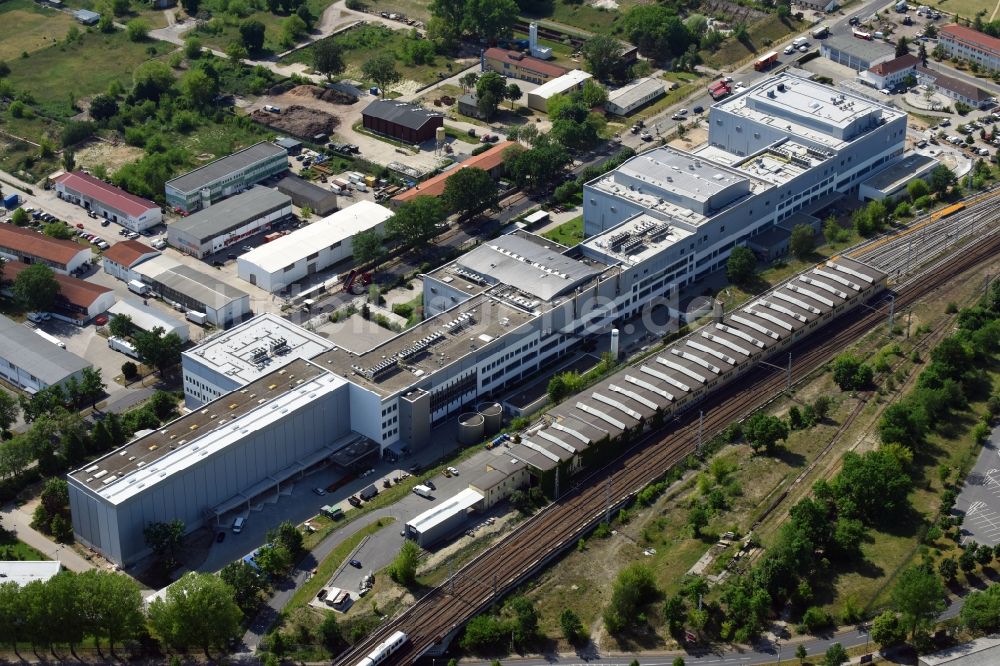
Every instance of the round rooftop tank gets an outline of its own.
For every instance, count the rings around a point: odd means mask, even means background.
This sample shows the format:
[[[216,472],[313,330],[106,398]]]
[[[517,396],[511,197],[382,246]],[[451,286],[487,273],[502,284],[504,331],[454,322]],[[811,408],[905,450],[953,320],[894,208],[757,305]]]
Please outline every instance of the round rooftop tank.
[[[459,416],[458,433],[458,439],[460,444],[467,445],[476,443],[480,441],[484,438],[484,429],[485,419],[481,414],[473,412],[464,413]]]

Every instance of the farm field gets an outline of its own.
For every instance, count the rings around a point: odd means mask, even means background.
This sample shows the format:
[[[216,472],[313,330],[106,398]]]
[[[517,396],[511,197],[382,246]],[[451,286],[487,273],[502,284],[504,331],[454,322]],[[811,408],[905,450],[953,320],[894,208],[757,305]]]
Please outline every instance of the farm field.
[[[63,39],[71,26],[76,24],[72,17],[68,14],[44,7],[30,0],[9,0],[0,5],[0,19],[7,27],[16,26],[16,30],[7,30],[0,42],[0,61],[10,61],[20,57],[25,53],[29,54],[48,47]]]
[[[11,72],[7,80],[15,89],[29,91],[46,115],[57,118],[68,118],[78,113],[70,107],[70,100],[79,100],[105,91],[114,80],[127,89],[132,86],[132,72],[142,63],[152,58],[161,57],[175,49],[174,45],[151,40],[138,43],[129,41],[123,30],[109,34],[83,32],[75,43],[52,46],[32,54],[27,58],[19,58],[9,62]]]

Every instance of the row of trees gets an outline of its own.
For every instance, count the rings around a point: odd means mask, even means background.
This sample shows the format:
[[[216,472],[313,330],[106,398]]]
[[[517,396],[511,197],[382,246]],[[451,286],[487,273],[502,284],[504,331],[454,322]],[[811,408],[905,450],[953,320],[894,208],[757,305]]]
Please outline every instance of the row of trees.
[[[79,574],[66,570],[45,582],[35,581],[22,586],[10,582],[0,585],[0,641],[17,651],[19,645],[29,644],[34,648],[47,648],[55,654],[55,646],[67,646],[71,652],[87,638],[99,646],[104,642],[112,652],[125,641],[139,640],[150,634],[175,649],[201,648],[207,655],[210,649],[223,649],[240,634],[243,613],[235,602],[233,589],[217,575],[188,573],[168,589],[164,598],[154,600],[145,614],[139,586],[128,576],[97,570],[92,570]]]

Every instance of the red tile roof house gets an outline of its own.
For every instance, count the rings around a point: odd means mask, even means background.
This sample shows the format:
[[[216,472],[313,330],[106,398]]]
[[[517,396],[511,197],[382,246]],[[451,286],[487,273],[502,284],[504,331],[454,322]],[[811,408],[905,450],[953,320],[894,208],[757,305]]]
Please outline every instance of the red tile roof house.
[[[139,232],[162,223],[161,207],[154,202],[131,194],[122,189],[107,183],[88,174],[77,171],[63,174],[55,179],[55,189],[59,197],[93,211],[104,218],[121,225],[135,232]]]
[[[117,300],[113,290],[87,281],[69,276],[56,274],[55,279],[59,287],[59,292],[56,298],[56,310],[53,314],[60,318],[79,325],[85,324],[114,305]],[[3,267],[3,275],[5,282],[12,282],[18,274],[30,266],[20,261],[7,261]]]
[[[899,85],[909,76],[916,78],[916,68],[921,63],[920,59],[911,54],[905,54],[892,60],[876,64],[867,70],[859,73],[858,80],[877,89],[892,89]]]
[[[20,261],[28,264],[39,263],[47,265],[57,273],[68,274],[82,268],[90,261],[93,254],[91,249],[72,241],[52,238],[29,229],[20,228],[10,224],[2,224],[0,228],[0,256],[7,260]]]
[[[122,281],[139,280],[141,276],[133,271],[134,267],[145,261],[160,255],[160,251],[135,240],[117,242],[102,254],[102,263],[104,272]]]
[[[1000,40],[965,26],[954,24],[943,26],[939,31],[939,43],[949,55],[960,58],[990,70],[1000,70]]]
[[[488,49],[483,53],[481,67],[483,71],[494,71],[511,78],[519,79],[539,84],[545,83],[568,73],[568,69],[530,56],[526,56],[516,51],[511,51],[494,47]]]
[[[503,155],[505,150],[516,143],[511,141],[505,141],[498,144],[478,155],[474,156],[454,167],[422,182],[392,198],[390,203],[394,208],[420,196],[431,196],[438,197],[443,194],[447,180],[461,169],[473,167],[486,171],[497,181],[503,174]]]

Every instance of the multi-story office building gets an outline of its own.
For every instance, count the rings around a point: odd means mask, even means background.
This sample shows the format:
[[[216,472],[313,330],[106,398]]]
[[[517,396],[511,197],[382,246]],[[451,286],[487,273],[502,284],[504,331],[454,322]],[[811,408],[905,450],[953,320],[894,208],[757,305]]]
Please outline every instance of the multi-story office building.
[[[184,212],[192,212],[230,195],[244,190],[257,183],[288,170],[288,154],[285,149],[270,142],[261,142],[216,160],[171,180],[164,185],[167,204]]]

